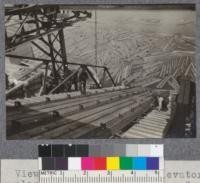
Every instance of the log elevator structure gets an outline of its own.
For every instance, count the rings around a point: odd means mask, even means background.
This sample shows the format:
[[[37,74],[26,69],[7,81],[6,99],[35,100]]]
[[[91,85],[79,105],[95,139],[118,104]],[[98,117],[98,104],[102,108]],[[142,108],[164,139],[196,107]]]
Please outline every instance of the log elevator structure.
[[[13,7],[7,7],[5,10],[5,22],[8,26],[5,30],[6,52],[6,57],[21,59],[26,59],[41,62],[45,65],[45,72],[44,76],[43,85],[41,89],[40,94],[57,93],[61,92],[66,91],[64,83],[65,83],[77,74],[79,68],[84,65],[87,69],[88,73],[96,85],[97,88],[101,88],[103,85],[104,78],[101,79],[102,83],[99,83],[87,67],[100,68],[104,70],[103,78],[107,73],[113,84],[115,86],[114,81],[107,67],[89,64],[77,63],[72,63],[68,62],[65,44],[64,28],[71,27],[76,23],[91,18],[92,15],[91,12],[85,11],[80,11],[76,10],[72,11],[66,16],[62,16],[61,11],[59,5],[17,5]],[[43,58],[31,57],[24,56],[17,54],[11,54],[15,49],[21,45],[26,43],[29,42],[37,49],[43,53],[47,57]],[[15,30],[11,33],[7,30],[12,25],[9,25],[10,20],[14,17],[16,22],[18,22]],[[52,77],[51,88],[47,90],[47,82],[48,71]],[[68,67],[71,65],[79,66],[73,73],[68,73]],[[44,49],[41,45],[45,45]]]
[[[8,76],[6,74],[6,86],[7,134],[8,139],[66,139],[70,138],[74,139],[81,138],[153,138],[176,137],[183,137],[186,133],[186,126],[188,126],[187,137],[195,137],[195,85],[194,81],[196,72],[193,61],[193,53],[187,52],[174,53],[164,52],[160,55],[150,56],[138,61],[138,65],[133,66],[135,70],[126,79],[122,86],[117,86],[107,67],[95,64],[87,64],[69,61],[65,43],[66,39],[64,30],[71,27],[75,24],[82,21],[86,21],[93,16],[90,11],[74,9],[64,12],[59,5],[17,5],[5,7],[5,45],[6,59],[16,59],[22,61],[30,61],[35,66],[23,75],[19,75],[18,79],[21,80],[31,73],[37,70],[36,75],[25,80],[29,82],[20,82],[10,88]],[[95,87],[88,88],[85,95],[81,95],[79,91],[70,92],[67,83],[75,78],[81,67],[85,68]],[[169,110],[158,111],[156,107],[157,96],[172,97],[167,108]],[[26,44],[30,44],[32,48],[43,54],[41,56],[35,55],[21,54],[17,50]],[[91,69],[101,69],[102,76],[98,81]],[[179,75],[187,77],[178,83],[177,79]],[[97,62],[97,45],[95,45],[95,58]],[[141,72],[143,77],[137,76],[137,69]],[[109,81],[110,87],[106,86],[106,76]],[[35,77],[39,78],[39,91],[37,86],[38,82]],[[97,31],[97,26],[95,23],[95,31]]]

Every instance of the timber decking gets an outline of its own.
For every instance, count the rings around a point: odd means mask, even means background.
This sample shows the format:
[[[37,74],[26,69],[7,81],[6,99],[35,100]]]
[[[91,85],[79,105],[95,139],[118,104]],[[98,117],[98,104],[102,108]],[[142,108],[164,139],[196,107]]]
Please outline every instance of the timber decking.
[[[59,94],[21,99],[17,102],[21,103],[16,106],[16,101],[9,100],[7,103],[7,115],[8,139],[41,139],[64,138],[79,138],[83,137],[90,138],[92,132],[97,130],[97,134],[101,133],[100,137],[103,138],[105,137],[104,131],[109,131],[109,136],[113,136],[117,133],[121,133],[124,128],[134,122],[136,118],[142,115],[149,110],[153,101],[151,93],[144,89],[136,88],[114,87],[115,88],[110,88],[94,90],[89,90],[87,96],[82,96],[77,94],[73,96],[69,96],[69,94]],[[101,130],[103,124],[105,129],[106,130]],[[48,100],[45,98],[48,97]]]
[[[136,124],[123,134],[122,137],[127,138],[161,138],[165,137],[166,133],[170,123],[169,124],[170,116],[170,110],[166,111],[159,111],[156,109],[154,109],[147,115]]]

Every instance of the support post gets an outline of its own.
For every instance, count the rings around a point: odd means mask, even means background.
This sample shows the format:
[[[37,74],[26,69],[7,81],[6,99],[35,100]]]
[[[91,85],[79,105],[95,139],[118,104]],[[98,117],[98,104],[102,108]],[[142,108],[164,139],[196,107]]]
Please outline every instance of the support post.
[[[50,51],[50,54],[52,65],[53,74],[55,83],[58,84],[58,74],[56,70],[56,65],[54,61],[55,60],[54,56],[54,52],[52,51],[54,51],[52,47],[52,42],[50,33],[48,36],[49,45],[50,45],[51,45],[51,46],[49,46]]]
[[[103,76],[101,80],[101,84],[102,88],[104,87],[104,83],[105,79],[106,69],[104,67]]]
[[[61,50],[62,59],[63,65],[62,63],[63,66],[64,76],[66,72],[67,58],[66,49],[65,44],[64,33],[62,28],[61,31],[60,29],[58,33],[59,35],[60,48]]]
[[[40,96],[44,94],[45,92],[46,94],[46,86],[48,71],[48,64],[50,63],[46,63],[45,73],[43,81],[43,85],[41,89],[39,94]]]

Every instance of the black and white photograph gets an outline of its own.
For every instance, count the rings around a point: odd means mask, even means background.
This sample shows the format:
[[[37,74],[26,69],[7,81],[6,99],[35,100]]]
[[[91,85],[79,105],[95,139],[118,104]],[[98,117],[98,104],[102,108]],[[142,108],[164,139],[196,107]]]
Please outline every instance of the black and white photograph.
[[[195,31],[196,17],[194,5],[100,5],[81,6],[29,4],[5,4],[5,63],[6,115],[6,134],[8,140],[47,139],[123,139],[146,138],[196,138],[196,96]]]

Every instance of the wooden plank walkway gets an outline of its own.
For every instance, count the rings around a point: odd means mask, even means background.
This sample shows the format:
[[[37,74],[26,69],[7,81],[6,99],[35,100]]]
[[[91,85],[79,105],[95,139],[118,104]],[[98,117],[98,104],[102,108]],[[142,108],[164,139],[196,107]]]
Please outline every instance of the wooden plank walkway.
[[[14,101],[9,101],[7,109],[7,115],[8,139],[42,139],[65,138],[78,138],[85,135],[98,128],[103,124],[104,124],[109,131],[111,136],[116,133],[118,133],[129,124],[133,122],[133,119],[142,114],[149,109],[153,100],[151,92],[140,88],[125,88],[118,87],[114,88],[100,89],[97,91],[88,91],[92,93],[85,96],[68,97],[66,94],[57,94],[48,96],[50,99],[49,101],[44,99],[46,96],[37,97],[22,99],[20,100],[21,106],[16,106]],[[105,138],[103,134],[101,138]]]
[[[166,134],[168,128],[170,117],[170,110],[166,111],[159,111],[156,109],[153,110],[143,118],[138,121],[140,122],[137,123],[124,133],[122,135],[123,138],[163,138]]]

